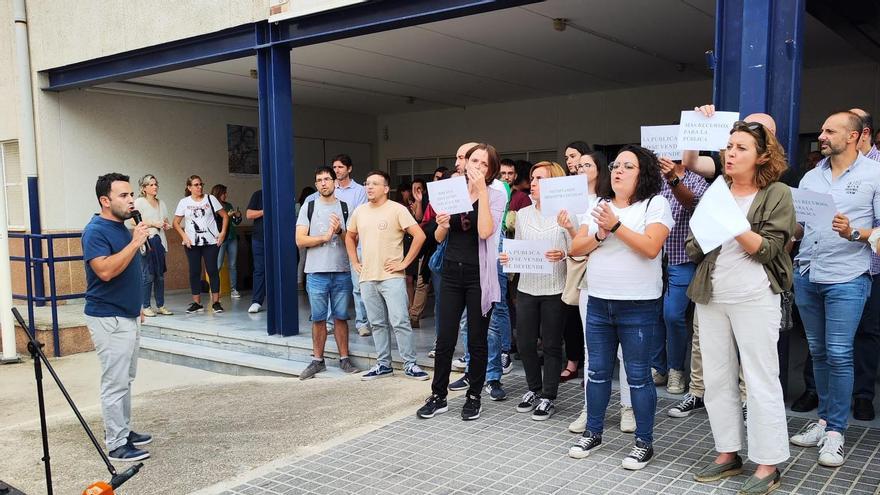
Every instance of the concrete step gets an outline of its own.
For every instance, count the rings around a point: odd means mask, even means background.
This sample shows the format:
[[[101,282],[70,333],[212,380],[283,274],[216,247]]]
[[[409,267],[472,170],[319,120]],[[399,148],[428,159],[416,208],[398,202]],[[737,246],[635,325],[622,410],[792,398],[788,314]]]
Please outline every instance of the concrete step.
[[[282,359],[250,353],[221,349],[198,344],[191,344],[142,336],[140,340],[140,357],[153,360],[226,374],[239,375],[299,376],[309,363],[311,359]],[[338,362],[327,360],[327,371],[318,374],[315,378],[328,378],[346,376],[337,366]]]

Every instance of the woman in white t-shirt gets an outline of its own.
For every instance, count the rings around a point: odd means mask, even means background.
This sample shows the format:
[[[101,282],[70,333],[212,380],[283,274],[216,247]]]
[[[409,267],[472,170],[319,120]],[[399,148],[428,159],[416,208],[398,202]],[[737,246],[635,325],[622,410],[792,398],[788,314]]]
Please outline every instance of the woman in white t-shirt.
[[[202,258],[210,281],[210,291],[213,304],[212,308],[215,313],[222,313],[223,309],[219,301],[220,292],[219,273],[217,265],[219,249],[226,236],[229,220],[229,216],[218,199],[211,195],[203,194],[204,183],[198,175],[192,175],[186,181],[185,197],[180,200],[175,211],[174,227],[181,236],[189,266],[189,279],[193,303],[187,308],[186,313],[204,312],[204,308],[201,304],[201,286]],[[217,225],[215,215],[222,217],[222,226]]]
[[[145,316],[153,317],[157,315],[172,315],[173,313],[165,307],[164,294],[164,274],[166,270],[165,257],[167,250],[167,242],[165,231],[171,228],[166,204],[157,195],[159,186],[157,178],[151,174],[146,174],[138,182],[140,190],[140,196],[134,201],[135,209],[140,212],[144,224],[150,225],[148,242],[151,249],[144,251],[142,260],[143,284],[143,311]],[[151,292],[155,298],[156,306],[155,312],[151,306]]]
[[[589,224],[582,226],[573,242],[571,255],[589,254],[586,273],[588,294],[587,321],[588,376],[587,391],[588,420],[582,438],[570,449],[569,456],[583,458],[601,445],[605,413],[610,399],[613,368],[617,347],[621,345],[636,421],[635,446],[622,462],[623,468],[634,470],[644,468],[653,456],[653,429],[656,404],[656,393],[651,374],[651,339],[661,317],[663,288],[661,250],[674,222],[668,201],[660,194],[661,180],[658,161],[653,152],[639,146],[630,145],[623,148],[609,168],[612,173],[610,198],[600,198],[593,202]]]
[[[563,338],[563,303],[561,299],[566,277],[566,266],[564,262],[571,240],[569,232],[558,225],[555,216],[544,216],[541,211],[540,182],[545,179],[566,176],[565,170],[557,162],[542,161],[533,166],[530,173],[533,204],[518,211],[515,223],[515,240],[549,241],[550,249],[544,253],[544,258],[552,264],[550,273],[521,273],[517,291],[516,331],[517,345],[526,375],[528,389],[516,407],[517,412],[532,412],[531,419],[539,421],[550,419],[556,410],[554,405],[560,381],[560,371],[564,368]],[[511,259],[508,252],[501,252],[498,259],[502,265],[507,265]],[[537,343],[540,338],[543,349],[543,366],[539,357]]]
[[[686,240],[686,253],[698,265],[687,294],[695,303],[700,326],[700,337],[706,393],[705,404],[718,454],[714,460],[693,474],[696,481],[711,482],[739,474],[743,469],[743,462],[738,453],[743,447],[741,438],[747,433],[749,459],[758,465],[754,474],[745,482],[743,492],[768,493],[780,485],[780,473],[776,466],[790,458],[787,434],[787,420],[779,374],[777,346],[781,318],[780,293],[792,287],[792,263],[786,247],[796,228],[794,207],[790,187],[778,181],[787,168],[784,151],[772,133],[759,123],[736,122],[731,133],[727,148],[723,153],[724,177],[736,202],[751,228],[706,254],[692,234]],[[792,443],[805,446],[804,441],[820,432],[825,433],[818,463],[832,466],[843,464],[842,437],[834,438],[817,423],[812,423],[792,439]],[[741,400],[737,385],[741,367],[746,386],[748,413],[746,429],[741,418]]]

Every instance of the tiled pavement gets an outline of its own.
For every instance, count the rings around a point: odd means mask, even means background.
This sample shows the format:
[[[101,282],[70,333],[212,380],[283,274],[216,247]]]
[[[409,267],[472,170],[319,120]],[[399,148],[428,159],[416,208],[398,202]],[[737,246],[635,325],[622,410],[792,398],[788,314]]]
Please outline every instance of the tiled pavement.
[[[515,413],[515,399],[525,391],[524,377],[512,375],[504,378],[510,398],[504,402],[490,402],[484,394],[482,418],[466,423],[458,418],[463,397],[450,401],[450,412],[429,420],[419,420],[414,415],[305,459],[300,459],[223,493],[223,495],[252,494],[499,494],[616,494],[637,495],[670,494],[733,494],[755,467],[749,462],[743,475],[714,484],[699,484],[691,479],[696,466],[712,460],[713,444],[706,412],[682,420],[668,417],[665,412],[675,402],[667,398],[659,399],[655,430],[655,458],[644,470],[633,472],[622,469],[619,463],[632,446],[632,436],[618,431],[619,412],[609,407],[603,447],[587,459],[575,460],[565,454],[577,436],[567,432],[567,424],[579,414],[582,401],[581,390],[574,381],[561,385],[557,413],[550,421],[535,422],[526,414]],[[835,470],[816,465],[817,450],[791,446],[792,458],[783,468],[782,486],[774,493],[806,495],[821,494],[880,495],[880,429],[851,426],[847,435],[847,464]],[[789,433],[797,431],[808,421],[801,418],[789,417]]]

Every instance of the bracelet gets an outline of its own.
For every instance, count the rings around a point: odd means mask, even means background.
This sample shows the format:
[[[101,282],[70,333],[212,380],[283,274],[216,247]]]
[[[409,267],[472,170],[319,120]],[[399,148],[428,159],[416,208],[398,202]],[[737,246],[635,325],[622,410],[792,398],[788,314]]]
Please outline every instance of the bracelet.
[[[620,220],[618,220],[618,222],[608,231],[611,233],[615,233],[619,228],[622,225]]]
[[[594,235],[595,240],[600,243],[604,242],[605,239],[603,238],[599,238],[598,233],[597,231]]]

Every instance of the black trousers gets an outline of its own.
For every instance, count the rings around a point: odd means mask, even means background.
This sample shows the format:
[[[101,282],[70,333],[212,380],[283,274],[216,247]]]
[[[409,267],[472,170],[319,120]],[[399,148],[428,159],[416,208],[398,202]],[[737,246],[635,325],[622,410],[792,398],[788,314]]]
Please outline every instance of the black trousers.
[[[210,292],[219,294],[220,288],[219,272],[217,264],[219,251],[219,246],[215,245],[211,245],[193,246],[189,249],[185,248],[189,269],[189,281],[192,295],[201,295],[201,275],[202,265],[201,260],[204,259],[205,268],[208,274],[210,281]]]
[[[481,313],[481,292],[479,266],[446,261],[441,272],[440,303],[440,313],[438,317],[438,332],[435,357],[435,365],[432,392],[441,397],[446,397],[448,393],[449,378],[453,356],[459,333],[459,324],[463,310],[467,308],[468,328],[468,350],[470,354],[468,373],[470,383],[468,393],[473,396],[480,397],[485,378],[488,358],[488,348],[487,337],[491,311],[484,317]]]
[[[566,360],[583,363],[584,359],[584,330],[578,306],[573,306],[563,303],[564,323],[564,331],[563,336],[565,351]]]
[[[563,344],[563,308],[564,304],[561,300],[561,294],[546,296],[534,296],[519,291],[517,295],[518,310],[516,331],[518,351],[524,367],[529,390],[545,398],[552,400],[556,399],[562,369],[564,365]],[[543,376],[537,349],[537,341],[541,337],[543,348]]]

